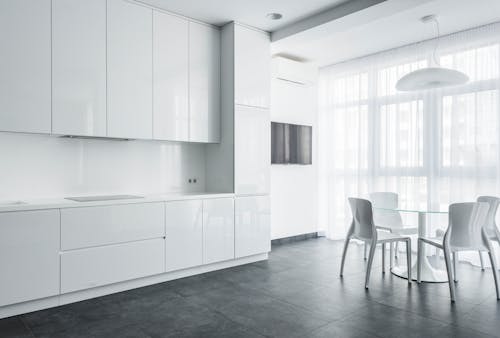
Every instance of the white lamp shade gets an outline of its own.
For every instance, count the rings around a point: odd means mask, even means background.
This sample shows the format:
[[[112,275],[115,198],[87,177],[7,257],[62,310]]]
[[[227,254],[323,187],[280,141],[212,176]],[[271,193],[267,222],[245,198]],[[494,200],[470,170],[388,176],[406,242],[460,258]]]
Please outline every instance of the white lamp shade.
[[[469,79],[467,75],[459,71],[451,69],[439,67],[430,67],[417,70],[409,73],[402,77],[396,84],[396,89],[400,91],[414,91],[458,85],[466,83]]]

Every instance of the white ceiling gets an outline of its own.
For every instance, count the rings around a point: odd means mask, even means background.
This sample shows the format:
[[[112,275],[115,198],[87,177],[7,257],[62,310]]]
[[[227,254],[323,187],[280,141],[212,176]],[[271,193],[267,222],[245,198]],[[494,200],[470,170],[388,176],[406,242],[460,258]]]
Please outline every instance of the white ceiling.
[[[425,25],[419,22],[420,17],[430,14],[436,14],[439,19],[442,34],[447,34],[491,23],[500,21],[500,0],[389,0],[382,3],[325,24],[277,41],[272,44],[273,53],[285,54],[312,61],[321,66],[332,64],[427,39],[434,37],[435,33],[431,26]]]
[[[273,31],[311,16],[347,1],[345,0],[139,0],[144,3],[198,20],[220,26],[231,21],[237,21],[267,31]],[[277,12],[284,16],[281,20],[274,21],[266,18],[266,13]]]

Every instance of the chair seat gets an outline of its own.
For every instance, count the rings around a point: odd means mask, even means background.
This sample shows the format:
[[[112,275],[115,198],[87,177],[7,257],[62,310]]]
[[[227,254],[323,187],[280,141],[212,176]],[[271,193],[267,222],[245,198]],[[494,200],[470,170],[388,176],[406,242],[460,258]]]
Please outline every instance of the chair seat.
[[[391,233],[386,231],[377,230],[377,242],[382,242],[399,241],[409,239],[409,237],[400,235],[395,233]]]

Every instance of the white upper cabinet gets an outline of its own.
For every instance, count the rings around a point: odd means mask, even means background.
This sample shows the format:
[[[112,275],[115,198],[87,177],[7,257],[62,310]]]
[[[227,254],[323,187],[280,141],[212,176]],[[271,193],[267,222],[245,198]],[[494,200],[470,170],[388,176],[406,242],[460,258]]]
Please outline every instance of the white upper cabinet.
[[[213,27],[207,25],[189,22],[189,113],[190,117],[189,132],[189,140],[193,142],[198,142],[217,143],[220,139],[220,31]]]
[[[51,0],[17,0],[13,1],[3,0],[0,4],[0,124],[0,131],[51,133]]]
[[[152,57],[152,15],[152,9],[123,0],[108,0],[107,41],[107,68],[108,74],[107,83],[108,92],[107,137],[152,139]]]
[[[189,141],[188,80],[188,21],[181,18],[158,11],[153,11],[153,81],[154,85],[153,110],[153,138],[160,140]]]
[[[106,136],[106,0],[52,0],[52,56],[53,60],[52,77],[53,85],[52,130],[54,134],[82,135],[87,136]]]
[[[270,40],[268,34],[236,24],[234,26],[234,78],[235,102],[236,104],[267,108],[269,107],[270,85]]]
[[[234,198],[223,198],[221,199],[208,199],[203,201],[203,263],[208,264],[227,260],[234,259]]]
[[[39,211],[15,212],[0,213],[0,269],[1,273],[0,284],[0,307],[6,305],[57,295],[59,291],[59,248],[60,244],[59,210],[41,210]]]
[[[235,113],[235,138],[234,151],[235,161],[234,165],[235,171],[235,193],[240,195],[261,194],[269,194],[270,168],[270,123],[269,110],[265,109],[245,106],[236,106]]]

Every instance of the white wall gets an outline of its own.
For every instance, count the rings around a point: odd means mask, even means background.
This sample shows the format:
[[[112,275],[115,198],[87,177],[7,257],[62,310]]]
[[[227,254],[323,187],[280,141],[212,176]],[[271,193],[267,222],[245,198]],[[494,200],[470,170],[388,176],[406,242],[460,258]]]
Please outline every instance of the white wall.
[[[313,126],[313,152],[312,165],[271,165],[271,233],[272,239],[288,237],[318,231],[317,222],[317,151],[316,137],[317,131],[317,87],[315,83],[311,85],[301,85],[275,78],[273,73],[271,85],[271,121],[308,125]],[[317,72],[312,67],[311,71]]]
[[[7,200],[29,198],[59,197],[89,194],[108,194],[129,193],[148,194],[174,192],[205,191],[205,145],[195,144],[137,140],[127,141],[84,139],[70,139],[53,136],[7,133],[0,133],[0,200]],[[187,183],[189,177],[197,177],[198,184]]]

